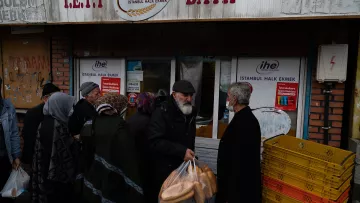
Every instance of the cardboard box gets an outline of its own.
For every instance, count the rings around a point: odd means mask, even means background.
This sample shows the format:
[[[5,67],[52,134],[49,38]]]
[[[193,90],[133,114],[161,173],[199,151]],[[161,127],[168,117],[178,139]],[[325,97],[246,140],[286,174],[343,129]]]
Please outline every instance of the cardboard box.
[[[349,150],[355,153],[356,155],[355,162],[358,164],[360,164],[360,141],[359,139],[351,138],[349,140]]]

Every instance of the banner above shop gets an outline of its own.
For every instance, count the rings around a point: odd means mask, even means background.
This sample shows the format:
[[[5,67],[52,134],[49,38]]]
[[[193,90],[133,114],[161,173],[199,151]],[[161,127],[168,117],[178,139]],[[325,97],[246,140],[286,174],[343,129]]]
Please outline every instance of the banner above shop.
[[[197,20],[211,20],[220,19],[229,20],[233,19],[270,18],[311,17],[316,16],[320,17],[329,16],[360,15],[360,5],[357,0],[344,1],[338,0],[316,0],[312,1],[308,0],[105,0],[51,0],[49,5],[48,14],[48,23],[94,22],[105,21],[109,22],[122,21],[139,21],[143,20],[156,21],[174,21]]]
[[[0,0],[0,20],[1,24],[5,24],[60,23],[87,23],[108,22],[141,21],[145,20],[154,21],[175,21],[198,20],[216,20],[253,19],[292,18],[327,17],[340,16],[338,17],[355,16],[360,15],[360,4],[358,0],[350,0],[346,1],[338,0],[243,0],[138,0],[48,0]]]

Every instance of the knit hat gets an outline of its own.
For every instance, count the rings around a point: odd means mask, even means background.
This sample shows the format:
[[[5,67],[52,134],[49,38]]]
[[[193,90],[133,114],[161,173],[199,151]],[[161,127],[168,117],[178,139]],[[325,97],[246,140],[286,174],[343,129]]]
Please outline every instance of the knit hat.
[[[52,93],[56,92],[60,92],[60,89],[58,87],[51,83],[48,83],[44,85],[42,93],[42,97],[43,97]]]
[[[80,87],[81,95],[84,97],[88,95],[93,89],[94,91],[94,89],[99,87],[99,85],[93,82],[87,82],[83,83]]]
[[[175,83],[173,86],[173,90],[174,92],[178,92],[186,94],[193,94],[195,93],[195,89],[194,87],[189,81],[185,80],[181,80],[176,82]]]

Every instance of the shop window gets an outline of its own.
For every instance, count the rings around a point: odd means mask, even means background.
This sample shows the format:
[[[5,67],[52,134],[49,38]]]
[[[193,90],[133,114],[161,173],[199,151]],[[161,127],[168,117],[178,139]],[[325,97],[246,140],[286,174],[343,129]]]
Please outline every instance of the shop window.
[[[226,107],[227,94],[229,86],[230,86],[231,82],[231,59],[223,59],[225,60],[221,60],[220,65],[219,88],[218,93],[219,91],[218,108],[218,131],[217,138],[220,139],[224,133],[229,123],[230,112],[229,111]]]
[[[129,117],[136,112],[136,107],[134,103],[137,94],[141,92],[151,92],[155,94],[160,90],[164,90],[165,93],[169,92],[170,85],[171,67],[171,60],[165,60],[149,59],[143,60],[127,60],[127,93],[129,98],[130,104],[128,110],[127,117]]]
[[[177,59],[176,80],[186,80],[190,81],[193,85],[196,91],[193,97],[193,105],[197,108],[198,114],[196,120],[196,124],[197,128],[196,135],[200,137],[212,138],[213,108],[214,110],[214,95],[215,73],[215,59],[211,57],[186,57]]]

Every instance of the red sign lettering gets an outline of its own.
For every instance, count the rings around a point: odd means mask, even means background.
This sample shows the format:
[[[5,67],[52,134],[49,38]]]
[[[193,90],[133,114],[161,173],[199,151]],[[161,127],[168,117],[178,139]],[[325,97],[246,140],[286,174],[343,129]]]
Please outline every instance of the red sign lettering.
[[[68,8],[72,9],[73,7],[74,9],[81,8],[91,8],[91,4],[90,0],[64,0],[64,8],[68,9]],[[102,0],[95,0],[94,1],[92,4],[92,7],[95,8],[101,8],[103,7]],[[85,3],[83,2],[81,1],[85,1]],[[95,1],[96,1],[98,2],[96,3]]]

